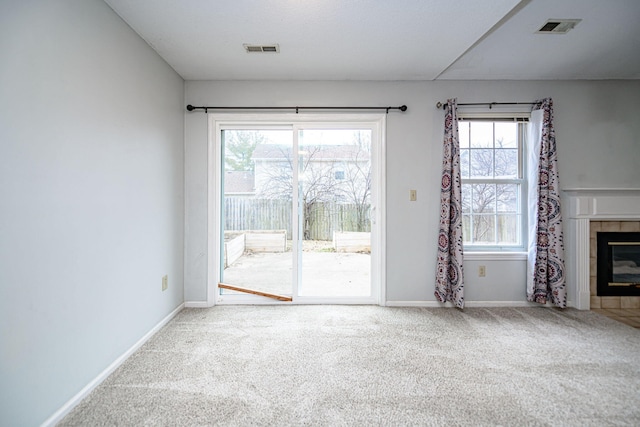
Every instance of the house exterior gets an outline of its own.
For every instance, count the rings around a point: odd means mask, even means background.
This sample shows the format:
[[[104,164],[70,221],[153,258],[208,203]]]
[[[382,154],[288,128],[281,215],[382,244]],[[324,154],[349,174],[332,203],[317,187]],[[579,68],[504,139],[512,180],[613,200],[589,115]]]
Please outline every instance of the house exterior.
[[[255,175],[253,171],[242,171],[226,170],[224,176],[224,192],[225,196],[236,197],[241,197],[245,198],[255,196],[256,193],[255,188]]]
[[[299,178],[303,189],[303,194],[325,200],[332,200],[347,203],[357,200],[368,202],[370,187],[370,153],[357,145],[321,145],[307,146],[302,150],[298,163],[300,170]],[[255,193],[257,197],[272,198],[290,198],[292,187],[292,169],[293,165],[291,147],[282,145],[270,144],[262,144],[255,147],[252,158],[254,162],[255,180]]]

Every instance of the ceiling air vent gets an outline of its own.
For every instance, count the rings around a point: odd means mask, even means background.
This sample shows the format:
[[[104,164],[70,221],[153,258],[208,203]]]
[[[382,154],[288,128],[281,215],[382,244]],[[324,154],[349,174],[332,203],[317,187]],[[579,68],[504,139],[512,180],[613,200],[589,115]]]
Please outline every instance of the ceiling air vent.
[[[248,53],[279,53],[279,45],[277,44],[265,45],[243,44],[244,49]]]
[[[576,26],[582,19],[550,19],[535,33],[546,34],[565,34]]]

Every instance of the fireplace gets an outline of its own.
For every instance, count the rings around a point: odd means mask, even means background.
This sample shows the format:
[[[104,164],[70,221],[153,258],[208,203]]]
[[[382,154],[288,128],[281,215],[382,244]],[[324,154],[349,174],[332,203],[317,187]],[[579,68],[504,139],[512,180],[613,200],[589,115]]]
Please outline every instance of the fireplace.
[[[630,189],[567,189],[564,193],[568,202],[564,207],[565,217],[565,237],[567,244],[567,282],[569,293],[569,302],[578,309],[600,308],[607,309],[633,309],[640,308],[640,294],[629,296],[599,296],[597,285],[598,266],[597,261],[597,233],[604,232],[640,233],[640,188]]]
[[[640,296],[640,232],[597,232],[597,296]]]

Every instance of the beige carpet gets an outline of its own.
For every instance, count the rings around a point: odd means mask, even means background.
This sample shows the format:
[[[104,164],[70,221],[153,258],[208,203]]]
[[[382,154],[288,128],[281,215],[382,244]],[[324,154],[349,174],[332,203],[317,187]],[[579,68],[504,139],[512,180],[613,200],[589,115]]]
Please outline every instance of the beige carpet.
[[[497,425],[514,426],[573,425],[577,426],[640,425],[640,331],[592,312],[540,308],[442,309],[388,308],[365,306],[226,306],[209,309],[186,309],[128,360],[59,424],[65,426],[129,425],[172,426],[204,426],[208,425],[253,426],[319,425],[332,426],[373,425],[379,426],[416,425]]]

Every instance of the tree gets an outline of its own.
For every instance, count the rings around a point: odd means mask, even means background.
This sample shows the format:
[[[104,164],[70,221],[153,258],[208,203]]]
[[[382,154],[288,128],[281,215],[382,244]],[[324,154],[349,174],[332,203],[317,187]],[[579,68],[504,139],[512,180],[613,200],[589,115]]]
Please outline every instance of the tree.
[[[298,159],[300,188],[299,195],[304,215],[303,236],[305,240],[311,239],[311,232],[320,204],[332,201],[345,201],[356,205],[357,217],[357,227],[360,232],[368,227],[367,213],[369,204],[371,183],[369,155],[353,143],[352,145],[327,145],[305,146]],[[293,192],[293,161],[290,147],[279,146],[279,159],[270,161],[260,172],[267,177],[260,177],[259,196],[266,198],[291,199]]]
[[[358,147],[362,151],[366,153],[371,153],[371,130],[358,130],[354,131],[352,143]]]
[[[243,171],[254,171],[254,164],[252,158],[253,153],[257,145],[265,142],[267,139],[260,131],[244,130],[228,130],[224,131],[225,167],[228,170]]]
[[[358,147],[358,151],[352,154],[350,161],[346,162],[345,167],[345,178],[340,187],[340,191],[344,199],[355,205],[357,220],[356,226],[357,230],[361,232],[369,229],[369,217],[368,212],[371,201],[371,158],[370,154],[371,140],[371,132],[366,132],[360,131],[354,134],[354,144]]]
[[[489,148],[461,149],[461,162],[463,166],[462,176],[476,178],[477,182],[463,184],[462,208],[465,214],[472,214],[472,235],[464,239],[476,242],[493,242],[495,229],[494,219],[497,212],[514,210],[517,202],[517,195],[516,184],[495,182],[494,178],[504,177],[517,178],[517,149],[503,148],[503,141],[499,138],[495,143],[495,149]],[[507,227],[502,229],[503,233],[511,230]],[[482,182],[483,178],[488,181]]]
[[[305,148],[304,153],[299,156],[299,172],[300,190],[299,195],[303,209],[303,238],[308,241],[311,237],[311,230],[315,216],[315,211],[319,203],[328,201],[333,199],[337,191],[337,182],[334,177],[334,168],[335,162],[320,162],[316,161],[320,156],[323,146],[310,146]],[[293,193],[293,161],[290,148],[280,146],[279,150],[282,155],[281,161],[275,162],[265,170],[267,177],[259,195],[266,198],[274,198],[291,200]]]

